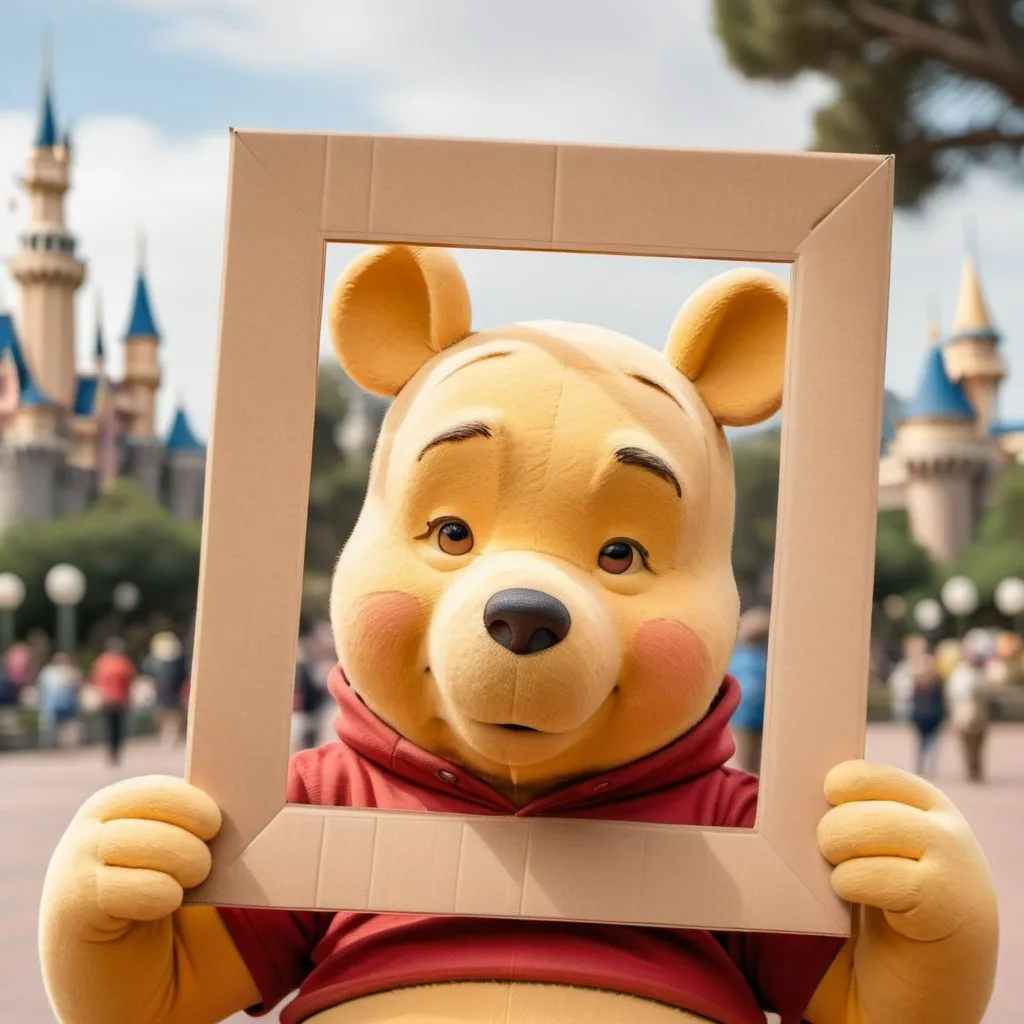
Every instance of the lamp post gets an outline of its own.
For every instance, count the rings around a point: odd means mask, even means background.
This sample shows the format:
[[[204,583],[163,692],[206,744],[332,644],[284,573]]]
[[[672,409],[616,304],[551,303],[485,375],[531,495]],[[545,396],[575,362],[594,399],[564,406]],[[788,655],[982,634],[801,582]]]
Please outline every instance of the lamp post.
[[[44,588],[48,597],[57,609],[57,648],[67,652],[73,651],[76,644],[76,616],[77,608],[86,593],[86,582],[83,572],[74,566],[64,562],[54,566],[48,571],[44,580]]]
[[[115,608],[122,616],[129,614],[137,608],[141,597],[139,588],[133,583],[125,581],[118,584],[114,589],[112,599]]]
[[[14,642],[15,628],[15,613],[24,601],[25,595],[25,586],[21,578],[14,574],[8,572],[0,574],[0,651],[5,650]]]
[[[927,633],[932,633],[940,627],[944,617],[942,605],[934,599],[928,598],[916,604],[913,610],[913,616],[918,626]]]
[[[974,582],[965,576],[955,576],[947,580],[943,585],[940,596],[943,604],[949,612],[957,618],[958,624],[958,637],[962,637],[965,631],[967,617],[971,615],[976,611],[979,601],[978,589]]]
[[[1014,630],[1018,633],[1022,633],[1024,610],[1024,579],[1016,577],[1009,577],[1001,581],[997,586],[994,593],[994,602],[999,612],[1011,619],[1014,625]]]

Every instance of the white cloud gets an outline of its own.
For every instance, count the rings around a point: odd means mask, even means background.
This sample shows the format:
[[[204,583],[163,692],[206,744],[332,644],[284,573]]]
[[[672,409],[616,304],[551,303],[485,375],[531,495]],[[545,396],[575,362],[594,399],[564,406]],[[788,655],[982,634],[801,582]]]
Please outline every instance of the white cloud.
[[[123,352],[120,340],[126,330],[134,287],[138,230],[147,235],[147,275],[155,317],[164,339],[161,356],[165,381],[158,413],[162,427],[168,424],[178,395],[183,393],[197,429],[207,430],[219,295],[227,161],[226,133],[173,141],[146,122],[124,118],[83,119],[74,138],[72,185],[65,214],[87,265],[87,278],[79,292],[76,312],[80,365],[89,366],[94,335],[94,301],[97,288],[102,294],[106,338],[112,373],[120,373]],[[32,135],[34,116],[0,111],[0,181],[9,182],[22,169]],[[0,225],[0,254],[10,255],[27,216],[27,195],[12,185],[9,193],[18,203],[13,216],[6,206]],[[8,277],[2,291],[13,306],[16,292]]]
[[[359,81],[387,131],[655,145],[796,150],[808,140],[811,110],[828,94],[824,84],[809,79],[785,90],[753,86],[728,69],[712,31],[708,3],[636,4],[630,0],[532,1],[500,6],[467,0],[307,1],[299,7],[272,0],[125,0],[154,14],[161,45],[201,52],[273,75],[302,75],[322,81],[325,95]],[[171,386],[162,410],[166,419],[175,386],[183,386],[200,429],[207,429],[218,308],[226,167],[226,134],[174,141],[144,122],[121,119],[83,120],[79,133],[70,220],[105,296],[109,334],[122,333],[132,284],[135,229],[143,225],[150,234],[150,278],[157,315],[167,337],[165,355]],[[1007,334],[1007,354],[1020,368],[1004,394],[1003,414],[1024,418],[1024,293],[1018,285],[1024,243],[1014,226],[1024,222],[1024,193],[976,176],[967,188],[936,200],[923,218],[897,217],[888,357],[890,383],[903,392],[913,387],[923,351],[924,318],[929,295],[937,295],[944,323],[952,316],[966,216],[977,222],[983,273],[994,315]],[[546,316],[597,321],[659,345],[672,316],[689,291],[717,267],[660,261],[479,252],[459,256],[473,292],[477,324]],[[0,114],[0,173],[13,172],[24,158],[32,120],[22,113]],[[326,280],[333,281],[344,262],[344,247],[331,248]],[[8,219],[0,225],[0,252],[9,253],[14,230]],[[85,323],[91,322],[91,303],[82,300]]]
[[[636,3],[630,0],[527,0],[501,5],[470,0],[391,0],[386,4],[368,0],[306,0],[299,8],[272,0],[128,0],[132,6],[164,15],[160,41],[167,47],[202,51],[264,72],[315,75],[325,79],[357,72],[373,79],[373,103],[394,131],[688,146],[801,147],[809,138],[808,108],[828,92],[827,86],[808,77],[791,90],[752,89],[728,69],[713,34],[709,3]]]

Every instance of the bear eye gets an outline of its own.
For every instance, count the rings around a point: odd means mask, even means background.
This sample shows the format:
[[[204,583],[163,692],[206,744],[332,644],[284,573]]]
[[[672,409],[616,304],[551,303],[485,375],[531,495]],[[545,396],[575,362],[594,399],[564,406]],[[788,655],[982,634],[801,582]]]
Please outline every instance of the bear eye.
[[[648,567],[648,552],[636,542],[624,539],[618,539],[606,543],[599,552],[598,565],[605,572],[615,575],[622,575],[636,572]]]
[[[448,555],[459,556],[469,553],[473,547],[473,537],[471,529],[464,521],[457,519],[448,519],[441,523],[437,531],[437,542],[440,549]]]

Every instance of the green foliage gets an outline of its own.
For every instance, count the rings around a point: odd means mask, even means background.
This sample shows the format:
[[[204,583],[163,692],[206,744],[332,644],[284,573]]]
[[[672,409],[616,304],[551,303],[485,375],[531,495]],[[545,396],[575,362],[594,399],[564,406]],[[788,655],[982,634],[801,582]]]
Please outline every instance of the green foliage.
[[[1024,137],[1024,4],[1019,0],[973,0],[969,3],[951,3],[946,0],[715,0],[716,28],[731,64],[748,78],[789,82],[807,71],[828,77],[836,87],[834,100],[814,115],[815,150],[896,154],[896,201],[902,206],[913,206],[943,183],[955,183],[972,164],[990,163],[1017,174]]]
[[[772,568],[776,535],[780,456],[780,433],[771,429],[733,445],[736,486],[736,512],[733,551],[733,565],[740,591],[747,601],[756,599],[765,576]],[[879,601],[890,594],[902,594],[917,588],[930,588],[934,579],[934,570],[928,554],[912,539],[906,513],[901,511],[879,513],[875,566],[875,600]]]
[[[347,412],[347,402],[343,391],[346,377],[335,363],[324,363],[320,370],[315,420],[306,547],[304,595],[306,612],[317,616],[326,614],[329,582],[333,566],[355,523],[363,503],[369,467],[366,461],[346,458],[339,450],[335,441],[335,431]]]
[[[907,515],[904,510],[886,510],[878,514],[875,565],[874,600],[878,603],[890,595],[905,595],[919,589],[930,587],[934,581],[935,571],[929,555],[912,537]]]
[[[780,433],[776,430],[766,430],[733,445],[733,455],[736,484],[736,510],[733,543],[733,564],[738,586],[745,603],[757,601],[762,590],[762,580],[773,564],[776,531],[780,457]]]
[[[990,601],[997,583],[1009,576],[1024,576],[1024,466],[1015,465],[1004,472],[999,481],[992,506],[983,518],[975,540],[960,559],[946,571],[944,578],[961,574],[969,576],[977,585],[983,602]]]
[[[85,513],[40,523],[25,523],[12,527],[0,537],[0,571],[15,572],[26,584],[26,600],[17,617],[21,635],[34,628],[53,633],[55,612],[45,594],[43,582],[47,571],[56,563],[69,562],[84,572],[88,588],[79,610],[78,622],[81,637],[111,617],[113,590],[119,582],[130,581],[139,586],[141,601],[132,618],[142,620],[157,614],[183,629],[194,609],[199,568],[200,524],[178,519],[160,505],[150,500],[134,480],[121,478]]]

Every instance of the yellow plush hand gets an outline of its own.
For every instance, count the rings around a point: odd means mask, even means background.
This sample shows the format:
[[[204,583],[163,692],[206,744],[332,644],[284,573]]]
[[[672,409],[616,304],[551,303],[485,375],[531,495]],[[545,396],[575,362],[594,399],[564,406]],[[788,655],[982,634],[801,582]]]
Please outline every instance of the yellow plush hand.
[[[40,954],[45,984],[57,1017],[65,1024],[170,1024],[215,1021],[258,1000],[258,993],[214,908],[181,908],[183,890],[200,884],[210,872],[211,856],[206,842],[220,830],[221,814],[212,798],[177,777],[146,777],[119,782],[97,793],[80,808],[55,851],[46,874],[40,912]]]
[[[818,837],[823,856],[833,865],[832,884],[839,896],[856,905],[852,938],[813,1000],[807,1016],[817,1024],[860,1024],[915,1024],[946,1019],[968,1024],[982,1020],[994,983],[998,941],[998,914],[995,891],[988,865],[967,822],[943,793],[923,779],[887,765],[852,760],[836,767],[826,777],[825,794],[832,807],[819,822]]]
[[[929,782],[892,766],[851,760],[834,768],[826,777],[825,796],[834,807],[821,820],[818,833],[822,853],[835,867],[832,877],[833,888],[843,899],[882,910],[889,925],[902,935],[922,943],[945,939],[978,917],[996,913],[994,892],[988,866],[967,822],[947,798]]]
[[[98,792],[83,805],[67,830],[51,862],[44,891],[44,912],[73,914],[77,928],[87,930],[95,940],[111,940],[136,921],[155,921],[170,915],[182,904],[183,890],[200,884],[210,871],[211,859],[206,842],[218,832],[221,821],[219,809],[209,796],[180,779],[168,777],[147,777],[122,781]]]

